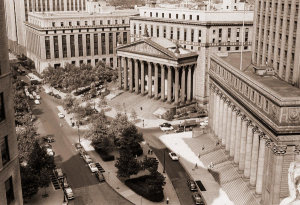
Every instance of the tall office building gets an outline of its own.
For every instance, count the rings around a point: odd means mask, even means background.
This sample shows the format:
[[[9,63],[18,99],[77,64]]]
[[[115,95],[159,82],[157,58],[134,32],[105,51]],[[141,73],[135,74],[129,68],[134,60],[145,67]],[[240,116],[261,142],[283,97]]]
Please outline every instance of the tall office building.
[[[9,64],[8,55],[8,51],[5,21],[5,14],[3,1],[0,1],[0,205],[22,205],[23,203],[22,199],[21,182],[19,167],[17,141],[15,133],[14,116],[13,98],[12,85],[12,78]]]
[[[25,21],[28,21],[28,14],[31,12],[37,12],[60,11],[86,11],[86,4],[87,0],[4,0],[5,4],[6,25],[7,25],[8,44],[9,49],[16,53],[21,54],[21,53],[26,54],[26,42]]]
[[[280,0],[276,1],[264,0],[257,0],[255,7],[254,34],[252,61],[254,65],[272,67],[281,79],[300,88],[300,26],[298,23],[300,22],[299,7],[299,0],[286,1]]]

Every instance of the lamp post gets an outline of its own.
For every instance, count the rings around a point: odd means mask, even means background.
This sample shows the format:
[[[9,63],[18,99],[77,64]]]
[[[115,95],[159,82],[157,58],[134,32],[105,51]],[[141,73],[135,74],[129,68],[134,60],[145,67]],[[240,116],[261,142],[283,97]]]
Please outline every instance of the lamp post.
[[[163,173],[165,173],[165,148],[163,152],[164,152],[164,154],[163,157],[164,155],[163,162],[164,162],[163,167]]]

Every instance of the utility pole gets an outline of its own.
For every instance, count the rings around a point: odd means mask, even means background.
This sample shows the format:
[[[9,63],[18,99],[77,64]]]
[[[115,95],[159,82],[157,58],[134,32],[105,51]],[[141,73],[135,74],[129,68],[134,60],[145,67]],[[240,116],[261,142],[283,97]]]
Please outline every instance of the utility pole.
[[[165,173],[165,148],[163,152],[164,152],[164,156],[163,154],[164,158],[163,157],[164,160],[163,169],[163,173]]]

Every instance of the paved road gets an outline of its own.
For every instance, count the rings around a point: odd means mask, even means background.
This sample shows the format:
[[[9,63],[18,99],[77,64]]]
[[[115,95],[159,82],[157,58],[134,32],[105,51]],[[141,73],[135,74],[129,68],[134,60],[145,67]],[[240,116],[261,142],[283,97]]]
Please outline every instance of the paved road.
[[[69,127],[63,119],[59,119],[57,115],[57,108],[56,108],[58,100],[44,93],[41,93],[41,104],[33,106],[33,112],[38,118],[38,128],[42,135],[50,134],[54,135],[55,141],[52,145],[55,152],[55,161],[57,166],[62,168],[65,173],[66,173],[68,181],[73,190],[76,198],[70,203],[73,204],[79,205],[98,204],[108,205],[121,204],[132,204],[122,197],[116,192],[106,183],[99,183],[96,178],[91,172],[88,167],[80,157],[73,145],[74,141],[78,139],[77,131]],[[61,123],[63,127],[59,127]]]
[[[144,138],[150,146],[161,163],[163,164],[165,158],[165,169],[176,191],[178,197],[181,204],[186,205],[191,205],[195,204],[192,198],[192,193],[189,189],[187,185],[187,179],[189,179],[189,176],[179,162],[175,161],[172,161],[168,154],[170,152],[169,151],[165,146],[158,138],[160,136],[165,133],[163,133],[159,128],[153,128],[149,129],[141,129],[142,133],[143,131]]]

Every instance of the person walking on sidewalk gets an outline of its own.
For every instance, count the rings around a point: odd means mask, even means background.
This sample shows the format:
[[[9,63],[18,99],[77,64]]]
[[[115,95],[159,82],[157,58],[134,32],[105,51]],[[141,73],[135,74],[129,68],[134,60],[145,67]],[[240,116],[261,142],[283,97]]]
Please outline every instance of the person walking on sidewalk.
[[[169,204],[169,198],[167,196],[166,200],[166,204]]]

